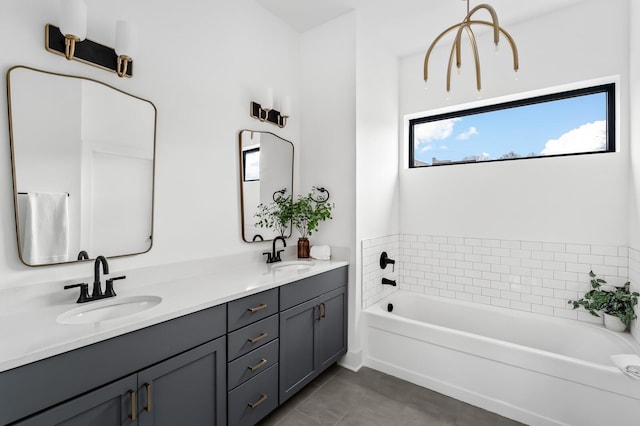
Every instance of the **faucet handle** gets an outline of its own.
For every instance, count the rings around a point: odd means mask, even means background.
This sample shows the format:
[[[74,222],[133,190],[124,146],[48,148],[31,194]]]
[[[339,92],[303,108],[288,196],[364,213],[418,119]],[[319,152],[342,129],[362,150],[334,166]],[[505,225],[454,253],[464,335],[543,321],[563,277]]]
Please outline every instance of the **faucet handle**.
[[[114,297],[117,295],[116,294],[113,287],[113,281],[118,280],[124,279],[127,277],[125,276],[120,276],[118,277],[110,278],[106,280],[106,287],[104,295],[106,297]]]
[[[275,262],[281,261],[280,253],[284,252],[286,250],[279,250],[278,252],[277,250],[276,257],[272,260]]]
[[[76,284],[63,286],[65,290],[68,289],[80,287],[80,293],[79,297],[76,302],[77,303],[83,303],[87,302],[91,300],[88,293],[88,283],[80,283]]]
[[[265,252],[261,254],[268,256],[267,257],[266,263],[272,263],[274,260],[272,258],[271,252]]]

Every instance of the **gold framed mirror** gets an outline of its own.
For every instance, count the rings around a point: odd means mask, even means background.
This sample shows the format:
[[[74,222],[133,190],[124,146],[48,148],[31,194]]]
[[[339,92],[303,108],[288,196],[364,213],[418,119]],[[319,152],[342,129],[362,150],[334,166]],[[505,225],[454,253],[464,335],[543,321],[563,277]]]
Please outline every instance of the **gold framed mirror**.
[[[269,132],[242,130],[239,135],[240,186],[241,198],[241,223],[243,240],[247,243],[272,240],[279,234],[273,230],[255,227],[257,220],[255,216],[260,204],[268,204],[272,202],[274,195],[285,189],[288,196],[293,195],[293,175],[294,147],[293,143]],[[289,227],[289,234],[284,237],[291,236],[291,227]]]
[[[153,234],[153,210],[157,111],[153,103],[93,79],[50,72],[24,66],[14,66],[7,71],[7,91],[16,228],[19,258],[26,266],[39,266],[93,259],[99,255],[114,257],[144,253],[151,249]]]

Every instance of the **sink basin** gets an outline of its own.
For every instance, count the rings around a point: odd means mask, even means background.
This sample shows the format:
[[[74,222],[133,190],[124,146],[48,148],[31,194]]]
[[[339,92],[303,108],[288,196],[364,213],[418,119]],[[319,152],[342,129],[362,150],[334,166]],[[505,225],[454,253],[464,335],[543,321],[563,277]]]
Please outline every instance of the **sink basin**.
[[[288,261],[286,262],[282,262],[272,266],[272,270],[277,271],[293,271],[304,272],[310,270],[314,266],[314,262],[304,261]]]
[[[118,297],[94,303],[89,302],[87,305],[72,309],[59,315],[56,321],[61,324],[89,324],[121,318],[138,313],[151,308],[162,301],[162,297],[146,295],[144,296]]]

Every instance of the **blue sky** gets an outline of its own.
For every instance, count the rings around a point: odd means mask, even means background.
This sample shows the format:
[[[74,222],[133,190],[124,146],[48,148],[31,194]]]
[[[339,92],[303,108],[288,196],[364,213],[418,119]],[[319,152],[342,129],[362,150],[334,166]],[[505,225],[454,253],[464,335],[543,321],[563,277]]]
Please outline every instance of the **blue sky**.
[[[606,140],[606,93],[592,94],[462,117],[420,124],[415,126],[415,159],[431,164],[432,159],[458,161],[470,156],[482,156],[486,159],[497,159],[502,155],[512,151],[522,156],[532,153],[545,155],[568,152],[598,150]]]

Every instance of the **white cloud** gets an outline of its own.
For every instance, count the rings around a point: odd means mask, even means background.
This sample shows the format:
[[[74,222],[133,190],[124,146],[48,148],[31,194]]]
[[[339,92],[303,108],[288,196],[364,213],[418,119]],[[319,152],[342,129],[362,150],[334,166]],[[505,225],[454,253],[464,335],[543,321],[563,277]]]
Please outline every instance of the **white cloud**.
[[[552,139],[546,142],[545,147],[541,152],[541,155],[549,155],[582,152],[598,151],[606,148],[606,121],[603,120],[585,124],[577,128],[563,134],[557,139]]]
[[[459,134],[456,138],[456,139],[461,140],[466,140],[470,138],[470,137],[474,135],[479,135],[477,130],[474,126],[470,126],[468,130]]]
[[[486,152],[484,152],[481,154],[481,158],[484,160],[486,160],[490,158],[490,154]]]
[[[442,120],[420,124],[415,126],[415,139],[417,144],[422,143],[426,143],[435,140],[443,140],[451,136],[453,132],[454,124],[461,119],[459,118],[451,118],[453,119]]]
[[[420,152],[426,152],[433,149],[433,145],[427,145],[423,147],[420,150]]]
[[[442,150],[447,150],[448,148],[448,146],[446,145],[441,145],[440,148]]]

